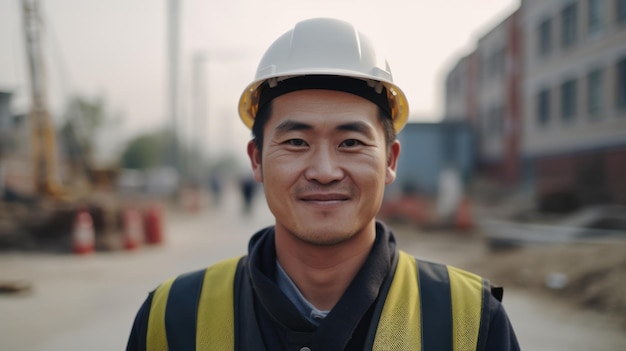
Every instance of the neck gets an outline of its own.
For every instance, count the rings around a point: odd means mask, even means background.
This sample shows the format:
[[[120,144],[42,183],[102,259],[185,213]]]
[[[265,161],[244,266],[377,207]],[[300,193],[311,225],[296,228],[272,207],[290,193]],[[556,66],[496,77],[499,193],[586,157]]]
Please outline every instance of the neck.
[[[374,222],[370,227],[355,235],[350,239],[338,244],[327,246],[314,245],[301,241],[283,228],[276,227],[276,248],[277,258],[285,271],[296,285],[305,298],[317,308],[321,310],[331,310],[341,297],[367,258],[373,245],[376,236]]]

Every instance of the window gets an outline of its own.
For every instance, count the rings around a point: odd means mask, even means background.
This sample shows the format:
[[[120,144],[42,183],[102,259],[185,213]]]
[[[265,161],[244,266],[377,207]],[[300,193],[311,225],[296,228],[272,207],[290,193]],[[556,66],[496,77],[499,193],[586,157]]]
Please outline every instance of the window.
[[[617,22],[620,23],[626,23],[626,0],[616,0],[616,6]]]
[[[544,89],[539,92],[537,99],[537,116],[538,124],[542,125],[546,125],[549,121],[550,117],[550,94],[548,89]]]
[[[538,51],[541,56],[545,56],[550,53],[552,45],[552,22],[549,18],[540,23],[538,34]]]
[[[587,77],[587,112],[591,118],[596,118],[600,117],[603,111],[604,106],[603,101],[604,92],[603,85],[603,72],[601,69],[597,69],[590,72]]]
[[[576,80],[569,80],[564,82],[561,86],[561,116],[564,121],[569,121],[575,118],[576,112]]]
[[[489,134],[489,114],[487,109],[483,109],[480,111],[479,118],[479,128],[480,136],[484,139],[486,139]]]
[[[502,134],[503,128],[503,118],[504,108],[497,106],[493,106],[490,112],[490,118],[489,122],[490,126],[490,134],[496,136]]]
[[[485,137],[489,136],[490,132],[490,122],[491,116],[490,118],[491,111],[490,109],[486,109],[482,111],[481,117],[482,131],[482,135]]]
[[[482,63],[484,83],[490,81],[494,79],[500,79],[504,76],[506,68],[506,48],[507,47],[503,46],[495,50],[494,50],[488,54],[485,54]]]
[[[481,68],[481,72],[480,76],[481,78],[481,82],[484,86],[489,80],[489,76],[490,72],[489,63],[488,57],[484,54],[483,53],[480,63]]]
[[[624,58],[618,62],[617,67],[617,75],[616,79],[617,87],[616,86],[617,97],[616,99],[618,108],[623,110],[626,109],[626,58]]]
[[[603,24],[602,17],[602,0],[588,0],[588,33],[591,35],[601,32]]]
[[[562,11],[561,15],[562,21],[562,26],[561,41],[563,47],[570,47],[576,43],[577,37],[577,4],[573,3],[566,6]]]
[[[504,77],[506,72],[506,68],[507,50],[506,46],[504,46],[495,52],[495,66],[496,76],[500,79]]]
[[[489,108],[483,111],[482,120],[482,134],[486,137],[496,137],[503,134],[504,126],[503,124],[504,120],[504,115],[505,111],[503,106],[499,105],[494,105]]]

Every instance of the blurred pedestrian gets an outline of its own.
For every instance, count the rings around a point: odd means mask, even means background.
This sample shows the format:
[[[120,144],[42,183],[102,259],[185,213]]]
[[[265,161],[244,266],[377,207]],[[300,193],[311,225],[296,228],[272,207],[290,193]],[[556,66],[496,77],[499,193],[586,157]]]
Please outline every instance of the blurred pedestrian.
[[[245,175],[240,180],[240,190],[241,192],[243,205],[242,209],[245,216],[251,214],[257,183],[253,176],[249,175]]]
[[[381,205],[385,186],[394,182],[400,147],[395,135],[406,125],[408,105],[405,95],[393,82],[389,68],[367,37],[346,22],[323,18],[303,21],[275,41],[261,60],[255,80],[243,91],[239,107],[240,116],[254,134],[247,148],[255,180],[263,183],[267,203],[275,219],[275,224],[256,233],[251,238],[246,256],[234,258],[165,282],[149,295],[137,315],[127,350],[190,350],[194,349],[237,350],[490,350],[496,351],[519,350],[515,335],[499,299],[501,290],[492,288],[485,279],[454,267],[417,259],[398,249],[392,230],[375,217]]]
[[[212,201],[214,206],[218,206],[221,204],[221,200],[223,191],[223,175],[219,172],[214,172],[209,179],[209,186],[211,191],[212,197]]]

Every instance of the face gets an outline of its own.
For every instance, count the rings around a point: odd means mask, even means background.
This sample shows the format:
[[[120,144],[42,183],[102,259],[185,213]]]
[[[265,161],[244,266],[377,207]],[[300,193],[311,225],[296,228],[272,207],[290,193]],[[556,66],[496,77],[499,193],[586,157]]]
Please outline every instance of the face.
[[[265,126],[262,154],[252,141],[248,145],[248,152],[256,180],[263,183],[268,204],[276,219],[276,235],[288,234],[304,242],[315,245],[334,245],[362,235],[375,235],[375,216],[381,204],[385,186],[393,182],[400,148],[399,142],[395,141],[387,152],[384,130],[379,120],[377,106],[366,99],[348,93],[323,90],[302,90],[279,96],[272,103],[272,112]]]

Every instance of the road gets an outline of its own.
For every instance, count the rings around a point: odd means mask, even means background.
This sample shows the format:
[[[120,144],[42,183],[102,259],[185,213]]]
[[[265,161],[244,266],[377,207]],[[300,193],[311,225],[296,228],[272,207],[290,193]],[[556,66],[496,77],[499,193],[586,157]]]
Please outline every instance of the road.
[[[258,198],[253,214],[249,217],[241,217],[238,198],[230,197],[219,210],[204,210],[200,213],[166,212],[165,244],[154,247],[143,247],[135,251],[101,252],[87,256],[23,253],[0,253],[0,280],[26,280],[34,286],[28,294],[0,295],[0,351],[27,351],[120,350],[124,348],[135,313],[148,292],[163,280],[182,272],[196,269],[228,257],[245,253],[248,238],[254,230],[272,223],[271,215],[263,205],[263,199]],[[599,351],[622,350],[626,342],[626,333],[604,316],[572,307],[540,296],[533,296],[523,291],[507,289],[505,295],[505,304],[523,349],[530,350],[560,351],[593,350]],[[411,253],[427,259],[459,265],[475,255],[480,255],[484,248],[479,242],[403,232],[398,234],[399,246]]]

